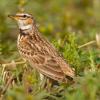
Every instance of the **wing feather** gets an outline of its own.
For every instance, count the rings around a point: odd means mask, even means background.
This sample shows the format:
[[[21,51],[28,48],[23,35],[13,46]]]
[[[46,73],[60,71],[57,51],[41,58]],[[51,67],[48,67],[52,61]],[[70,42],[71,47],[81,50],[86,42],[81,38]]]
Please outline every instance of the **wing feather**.
[[[32,58],[31,62],[30,60],[31,65],[35,67],[38,71],[49,77],[54,79],[55,80],[62,81],[63,80],[65,76],[59,65],[57,64],[56,60],[54,60],[49,57],[45,57],[42,55],[38,55],[40,54],[32,56],[31,60]]]

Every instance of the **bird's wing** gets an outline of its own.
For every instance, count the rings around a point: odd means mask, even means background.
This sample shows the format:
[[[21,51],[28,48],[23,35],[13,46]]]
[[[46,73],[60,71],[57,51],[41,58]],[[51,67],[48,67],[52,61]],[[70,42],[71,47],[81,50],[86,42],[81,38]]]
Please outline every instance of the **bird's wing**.
[[[67,62],[61,57],[56,57],[58,58],[55,58],[57,62],[60,66],[61,70],[65,73],[64,74],[72,78],[74,78],[75,74],[75,70],[71,68]]]
[[[34,67],[40,72],[48,77],[49,77],[55,80],[62,81],[63,81],[64,77],[64,74],[60,67],[57,63],[56,60],[49,57],[46,57],[42,55],[38,54],[33,56],[32,57],[30,62],[33,67]]]
[[[53,56],[49,57],[51,56],[46,56],[38,54],[33,56],[32,55],[31,60],[29,60],[32,66],[34,67],[40,72],[48,77],[52,78],[52,79],[60,81],[64,81],[67,74],[68,76],[73,78],[74,74],[74,73],[70,67],[69,66],[68,67],[66,63],[66,66],[64,62],[63,64],[63,60],[62,62],[60,59],[52,57]]]

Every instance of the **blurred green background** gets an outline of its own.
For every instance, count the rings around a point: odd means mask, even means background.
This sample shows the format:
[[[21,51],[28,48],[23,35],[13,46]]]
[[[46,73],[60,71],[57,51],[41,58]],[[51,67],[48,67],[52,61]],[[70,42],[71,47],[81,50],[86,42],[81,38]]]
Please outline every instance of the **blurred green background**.
[[[55,91],[49,92],[47,93],[44,88],[43,90],[38,89],[38,82],[37,76],[39,75],[35,75],[33,71],[32,73],[27,76],[22,75],[24,76],[23,77],[22,81],[17,82],[13,87],[14,88],[9,88],[6,93],[3,97],[7,100],[76,100],[74,99],[81,100],[100,100],[100,46],[100,0],[11,0],[0,0],[0,64],[3,64],[13,62],[11,61],[16,62],[16,61],[21,62],[22,60],[17,50],[16,42],[17,40],[17,36],[19,31],[17,26],[15,22],[8,18],[8,14],[14,14],[22,10],[33,15],[37,23],[37,25],[41,33],[48,38],[63,55],[67,60],[72,67],[75,68],[77,76],[76,79],[76,83],[72,85],[66,86],[63,92],[59,93],[61,96],[52,95],[57,93]],[[15,75],[18,79],[20,73],[24,74],[23,73],[23,66],[27,66],[24,64],[20,64],[22,65],[17,65],[15,66],[20,66],[12,71],[11,69],[10,72],[10,73]],[[27,83],[31,84],[33,90],[33,94],[29,94],[25,93],[24,89],[27,87],[22,84]],[[0,68],[1,75],[0,76],[0,88],[6,87],[5,86],[5,81],[3,81],[2,71],[3,69],[3,65],[1,65]],[[78,47],[84,44],[88,43],[90,41],[95,41],[94,43],[81,48]],[[12,65],[6,70],[4,70],[8,72],[12,67],[14,65]],[[42,99],[47,96],[48,96],[48,99]],[[58,89],[62,88],[62,84]],[[26,77],[25,79],[23,78]]]

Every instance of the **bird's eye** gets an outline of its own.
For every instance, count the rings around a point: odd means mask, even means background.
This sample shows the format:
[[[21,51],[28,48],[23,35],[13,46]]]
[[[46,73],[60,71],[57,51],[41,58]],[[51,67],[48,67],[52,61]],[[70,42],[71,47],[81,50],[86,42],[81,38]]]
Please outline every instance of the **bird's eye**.
[[[23,15],[24,18],[28,16],[27,15]]]

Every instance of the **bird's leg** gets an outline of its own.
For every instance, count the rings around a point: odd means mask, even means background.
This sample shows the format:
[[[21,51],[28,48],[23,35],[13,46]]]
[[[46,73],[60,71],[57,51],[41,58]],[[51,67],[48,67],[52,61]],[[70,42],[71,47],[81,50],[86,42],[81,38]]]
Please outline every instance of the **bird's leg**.
[[[53,83],[52,79],[48,78],[47,77],[46,84],[46,89],[49,93],[51,91],[53,84]]]
[[[52,85],[52,80],[51,79],[46,77],[46,76],[40,74],[41,83],[40,84],[40,88],[44,89],[42,88],[44,88],[48,91],[50,91],[51,88],[53,84]]]
[[[40,86],[41,90],[42,89],[46,87],[46,83],[47,77],[46,77],[42,74],[40,74],[40,81],[41,79]]]

